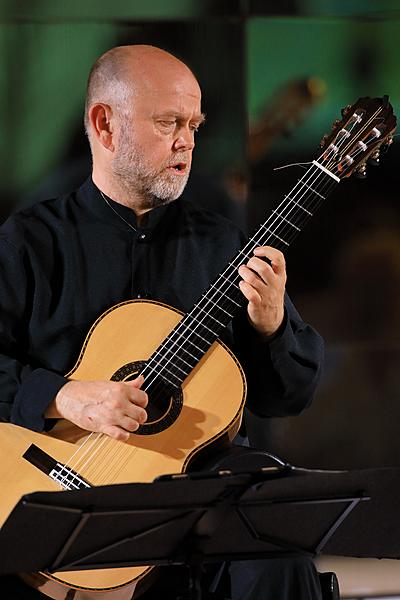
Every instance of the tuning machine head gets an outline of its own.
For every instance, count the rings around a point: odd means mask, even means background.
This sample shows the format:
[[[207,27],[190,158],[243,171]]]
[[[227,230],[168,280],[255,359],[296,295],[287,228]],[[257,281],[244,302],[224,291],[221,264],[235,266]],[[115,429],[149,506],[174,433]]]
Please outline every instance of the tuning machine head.
[[[367,176],[367,168],[366,161],[363,162],[359,164],[359,165],[354,171],[355,176],[360,179],[365,179]]]
[[[386,153],[389,148],[393,143],[393,135],[390,135],[386,140],[386,141],[381,144],[380,145],[380,153],[382,154]]]
[[[321,139],[321,140],[319,145],[322,150],[326,145],[327,143],[327,141],[330,136],[329,134],[325,134]]]
[[[343,117],[345,117],[349,114],[352,109],[352,105],[350,104],[345,107],[341,109],[341,113]]]
[[[380,147],[378,147],[370,156],[368,159],[368,165],[373,166],[379,166],[380,162]]]

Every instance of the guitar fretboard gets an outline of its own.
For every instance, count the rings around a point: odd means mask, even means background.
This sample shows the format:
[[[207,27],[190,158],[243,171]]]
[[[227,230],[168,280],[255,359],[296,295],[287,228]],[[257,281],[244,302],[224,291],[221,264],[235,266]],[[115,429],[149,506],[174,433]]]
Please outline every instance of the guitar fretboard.
[[[183,382],[239,310],[246,302],[239,288],[240,277],[238,273],[239,266],[246,263],[253,254],[255,248],[262,245],[271,245],[284,253],[305,226],[336,184],[335,180],[313,163],[303,176],[264,223],[260,226],[242,249],[233,257],[224,270],[212,283],[208,289],[152,355],[143,372],[146,378],[146,371],[154,372],[166,382],[174,388],[179,388]]]

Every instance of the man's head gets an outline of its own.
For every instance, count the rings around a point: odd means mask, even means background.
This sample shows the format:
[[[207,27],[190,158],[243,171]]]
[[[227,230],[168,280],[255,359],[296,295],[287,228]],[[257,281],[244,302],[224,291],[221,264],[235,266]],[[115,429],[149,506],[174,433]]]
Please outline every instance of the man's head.
[[[183,192],[190,171],[195,132],[204,118],[201,112],[201,91],[193,74],[185,64],[167,52],[151,46],[138,45],[117,47],[102,55],[92,68],[89,78],[85,115],[85,124],[93,154],[93,177],[99,188],[141,212],[175,199]]]

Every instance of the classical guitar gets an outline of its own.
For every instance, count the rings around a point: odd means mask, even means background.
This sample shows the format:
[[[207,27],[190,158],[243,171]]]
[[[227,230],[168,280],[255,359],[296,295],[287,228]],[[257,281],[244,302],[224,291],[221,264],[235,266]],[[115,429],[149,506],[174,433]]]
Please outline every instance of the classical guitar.
[[[70,490],[106,484],[151,481],[160,474],[184,472],[201,451],[234,436],[240,426],[246,391],[245,377],[239,363],[218,337],[244,302],[238,286],[238,267],[249,259],[255,247],[268,244],[285,251],[335,186],[355,171],[363,174],[367,160],[378,161],[379,150],[391,143],[397,121],[386,96],[382,98],[362,98],[342,111],[343,119],[335,123],[331,133],[323,138],[322,149],[293,188],[204,293],[189,313],[184,316],[172,308],[150,301],[127,301],[111,308],[100,316],[89,332],[77,362],[67,377],[77,380],[111,380],[126,381],[141,372],[146,380],[143,387],[149,396],[148,419],[125,443],[113,440],[102,434],[89,433],[61,420],[50,434],[39,434],[11,424],[0,424],[0,478],[2,493],[0,504],[0,526],[22,496],[35,491]],[[103,569],[99,569],[43,574],[46,585],[40,589],[54,598],[65,598],[71,589],[80,590],[86,599],[91,590],[96,598],[127,588],[139,595],[153,567]],[[50,585],[60,584],[61,592],[50,591]]]

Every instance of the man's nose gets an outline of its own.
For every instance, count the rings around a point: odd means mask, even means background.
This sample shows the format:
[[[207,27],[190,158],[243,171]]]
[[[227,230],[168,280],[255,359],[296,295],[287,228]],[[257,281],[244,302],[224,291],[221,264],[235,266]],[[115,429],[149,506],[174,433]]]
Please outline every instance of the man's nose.
[[[195,146],[194,136],[194,132],[190,130],[186,130],[184,131],[180,131],[178,136],[175,140],[173,146],[173,150],[192,150]]]

